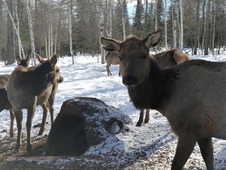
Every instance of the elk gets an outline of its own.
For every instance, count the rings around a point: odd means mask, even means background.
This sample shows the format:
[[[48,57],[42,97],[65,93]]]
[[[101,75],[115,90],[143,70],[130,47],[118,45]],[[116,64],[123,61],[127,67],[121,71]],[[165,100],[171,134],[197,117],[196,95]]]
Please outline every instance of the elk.
[[[144,38],[133,36],[128,37],[125,41],[121,41],[102,37],[100,39],[106,50],[111,51],[120,51],[120,61],[123,84],[127,87],[128,93],[135,107],[141,109],[154,109],[158,111],[164,116],[166,117],[173,131],[178,137],[178,141],[175,155],[172,162],[171,169],[176,170],[181,170],[184,166],[191,154],[197,141],[200,148],[202,156],[208,170],[213,170],[214,168],[212,137],[226,139],[226,135],[225,131],[226,127],[226,109],[225,105],[226,97],[226,62],[213,62],[202,60],[191,60],[175,66],[162,70],[158,65],[154,59],[149,57],[149,49],[159,43],[162,34],[163,33],[159,30],[150,34]]]
[[[26,124],[27,132],[27,150],[30,154],[32,150],[31,141],[31,129],[32,121],[34,114],[36,106],[44,103],[46,104],[51,95],[52,89],[52,85],[61,79],[59,76],[59,70],[56,65],[57,61],[57,57],[53,56],[50,60],[45,61],[36,67],[27,68],[22,66],[17,66],[12,73],[9,80],[7,87],[7,95],[8,99],[13,107],[14,113],[16,117],[18,133],[17,140],[16,150],[19,151],[21,146],[22,138],[22,109],[27,109],[27,120]]]
[[[39,133],[39,135],[42,135],[44,131],[45,127],[47,112],[47,111],[45,107],[47,106],[49,109],[50,114],[51,118],[51,126],[53,125],[54,119],[53,114],[54,116],[54,106],[53,108],[56,92],[57,92],[58,84],[59,82],[60,84],[63,80],[63,78],[60,73],[61,72],[56,73],[58,74],[58,78],[56,82],[54,82],[51,89],[51,93],[49,98],[46,104],[45,105],[41,105],[44,111],[45,110],[46,110],[46,112],[43,112],[43,118],[41,127]],[[46,61],[46,59],[45,59],[39,55],[37,54],[36,53],[36,57],[40,63],[42,63]]]
[[[30,62],[30,57],[28,54],[27,57],[24,59],[22,59],[18,56],[16,57],[17,65],[22,65],[20,66],[28,67]]]
[[[107,65],[106,63],[107,74],[108,76],[112,75],[111,71],[110,70],[110,66],[113,65],[119,65],[120,63],[119,56],[119,52],[115,51],[108,51],[106,54],[105,58]],[[119,67],[119,77],[120,75],[120,65]]]
[[[4,75],[0,75],[0,89],[1,93],[0,97],[1,95],[0,106],[0,113],[3,110],[9,110],[10,114],[10,121],[11,119],[10,128],[10,137],[13,137],[14,135],[13,128],[14,118],[14,114],[12,106],[9,101],[7,97],[7,93],[6,89],[10,76],[10,74],[2,74]],[[29,55],[24,59],[20,59],[20,58],[18,55],[16,58],[17,64],[25,67],[28,67],[30,61],[30,57]]]
[[[190,60],[189,56],[181,51],[175,49],[166,51],[150,56],[151,58],[152,56],[154,60],[155,59],[161,69],[165,69],[170,67],[184,62]],[[141,125],[143,121],[144,113],[144,109],[141,109],[139,118],[137,123],[136,126],[141,126]],[[148,123],[149,121],[149,113],[150,113],[148,109],[146,111],[144,123]]]

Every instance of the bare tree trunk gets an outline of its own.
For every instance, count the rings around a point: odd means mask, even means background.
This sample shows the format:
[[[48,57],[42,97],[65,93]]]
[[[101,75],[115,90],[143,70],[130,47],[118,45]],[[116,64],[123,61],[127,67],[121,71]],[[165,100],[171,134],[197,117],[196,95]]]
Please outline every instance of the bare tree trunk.
[[[72,0],[69,0],[68,8],[69,10],[69,34],[70,48],[70,54],[72,58],[72,64],[74,64],[74,54],[72,40]]]
[[[6,4],[6,1],[4,0],[3,1],[5,4],[6,8],[8,12],[7,30],[7,57],[8,61],[7,64],[11,64],[15,62],[15,58],[14,54],[15,56],[14,47],[14,39],[13,24],[13,22],[14,24],[13,19],[11,14],[13,13],[13,4],[12,0],[8,0]]]
[[[209,23],[210,9],[210,0],[208,0],[207,4],[207,8],[206,17],[207,18],[205,23],[206,31],[205,41],[204,48],[205,48],[204,51],[204,55],[208,55],[209,41],[210,43],[209,38],[210,38],[209,31]]]
[[[112,37],[112,21],[113,11],[113,7],[112,0],[109,0],[109,10],[110,8],[109,12],[110,10],[109,17],[109,37]]]
[[[136,36],[141,36],[142,30],[142,21],[141,23],[142,15],[142,2],[141,0],[137,0],[137,6],[135,16],[135,20],[133,26],[133,34],[138,35]]]
[[[100,16],[99,25],[100,25],[99,29],[100,33],[99,32],[100,36],[104,36],[104,15],[103,6],[101,3],[100,7],[101,6],[99,10],[101,10],[99,12]],[[101,64],[104,64],[105,62],[105,57],[104,59],[105,55],[105,52],[102,47],[101,44],[102,43],[99,43],[100,47],[99,46],[101,53]]]
[[[202,10],[203,16],[203,31],[202,44],[202,51],[204,48],[205,39],[206,31],[206,20],[205,11],[206,5],[206,1],[203,1],[203,12]]]
[[[172,12],[171,10],[172,14],[171,12],[172,18],[172,28],[173,32],[172,30],[173,34],[173,48],[177,48],[177,41],[176,26],[176,22],[174,14],[174,10],[175,6],[174,8],[174,2],[172,2]]]
[[[122,26],[123,36],[123,40],[127,39],[126,38],[126,34],[125,31],[126,33],[125,28],[125,12],[124,5],[126,2],[126,0],[122,0]]]
[[[200,25],[199,20],[199,12],[200,4],[200,0],[197,0],[196,9],[196,14],[195,29],[196,27],[195,32],[195,40],[194,51],[194,55],[197,55],[197,49],[199,46],[199,23]]]
[[[215,32],[216,28],[215,30],[216,26],[216,11],[215,4],[215,0],[212,0],[212,4],[213,18],[212,16],[213,20],[213,24],[212,28],[213,26],[212,40],[212,49],[214,52],[215,42]]]
[[[3,15],[2,8],[3,4],[1,0],[0,1],[0,20],[2,23],[3,19]],[[3,59],[3,55],[2,50],[3,52],[3,41],[0,41],[0,59]],[[3,24],[0,24],[0,39],[3,40]]]
[[[20,0],[16,1],[15,2],[14,15],[16,19],[16,21],[14,19],[14,23],[15,21],[16,23],[15,22],[17,29],[17,31],[20,35],[20,23],[18,15],[18,7],[21,2]],[[21,46],[19,40],[18,41],[19,46],[18,44],[19,57],[22,58],[24,58],[25,57],[23,53],[22,55],[22,50],[24,49],[21,49]]]
[[[164,25],[165,29],[164,27],[165,31],[164,30],[165,34],[165,48],[168,49],[168,44],[167,40],[168,42],[167,37],[168,37],[167,28],[167,0],[164,0]]]
[[[54,46],[54,55],[55,53],[58,57],[59,53],[58,55],[57,52],[58,44],[57,46],[58,39],[58,22],[56,25],[55,40],[54,43],[55,41]]]
[[[183,49],[183,35],[184,37],[183,32],[183,0],[179,0],[179,4],[180,18],[180,34],[179,35],[180,41],[179,45],[180,44],[179,48],[182,49]]]
[[[158,0],[155,0],[155,32],[158,28],[158,11],[157,13],[158,7]]]
[[[34,57],[35,55],[35,47],[34,40],[33,27],[32,18],[30,8],[30,3],[29,1],[31,0],[27,0],[27,5],[26,3],[27,8],[28,22],[30,35],[31,45],[31,57],[33,61],[32,60],[32,65],[36,65],[36,58]]]

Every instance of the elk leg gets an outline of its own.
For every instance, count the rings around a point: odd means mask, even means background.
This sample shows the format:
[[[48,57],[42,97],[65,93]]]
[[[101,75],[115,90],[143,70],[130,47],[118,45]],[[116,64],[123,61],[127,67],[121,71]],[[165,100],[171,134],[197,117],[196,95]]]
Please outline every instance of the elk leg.
[[[189,135],[184,135],[186,136],[179,136],[178,143],[177,142],[177,147],[175,156],[173,160],[171,169],[174,170],[181,170],[184,166],[186,162],[191,154],[194,148],[196,141],[194,137]]]
[[[33,106],[30,107],[26,110],[28,110],[27,117],[26,127],[27,129],[27,152],[30,154],[32,150],[31,141],[31,131],[32,121],[34,116],[37,100],[37,98],[35,98],[35,102],[34,100]]]
[[[213,153],[212,138],[210,137],[208,138],[206,138],[198,140],[198,142],[201,152],[203,158],[205,162],[206,166],[208,170],[214,170],[214,160]]]
[[[46,102],[41,105],[41,106],[43,110],[43,115],[41,127],[39,131],[38,135],[42,135],[44,131],[46,122],[47,112],[48,114],[47,102]]]
[[[51,127],[52,127],[54,120],[53,116],[54,114],[54,110],[53,106],[48,107],[50,108],[49,111],[50,109],[51,122]]]
[[[53,95],[52,93],[48,101],[48,107],[50,112],[51,120],[51,127],[52,127],[54,120],[53,114],[54,116],[54,110],[53,105],[55,97],[55,92],[51,92],[54,93]],[[52,88],[57,88],[55,86]]]
[[[121,68],[119,64],[119,76],[121,76]]]
[[[145,109],[141,109],[140,112],[139,120],[138,121],[136,125],[137,126],[141,126],[142,122],[143,122],[144,110]]]
[[[146,112],[145,119],[144,123],[148,123],[149,121],[149,116],[150,118],[149,113],[150,112],[149,109],[146,109]]]
[[[13,109],[10,109],[10,122],[11,120],[10,127],[10,137],[13,137],[14,135],[14,127],[13,129],[14,123],[14,113]]]
[[[106,64],[108,65],[106,65],[107,71],[108,76],[113,74],[111,72],[110,69],[110,65]]]
[[[20,110],[14,110],[17,124],[17,129],[18,133],[17,136],[17,140],[16,151],[18,151],[19,153],[21,145],[22,141],[22,118],[23,120],[22,111]]]

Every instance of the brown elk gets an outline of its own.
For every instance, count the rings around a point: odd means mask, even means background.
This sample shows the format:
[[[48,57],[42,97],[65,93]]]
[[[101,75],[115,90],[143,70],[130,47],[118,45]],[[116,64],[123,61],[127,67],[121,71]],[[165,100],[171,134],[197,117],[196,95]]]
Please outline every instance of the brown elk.
[[[30,62],[30,56],[29,55],[24,59],[22,59],[18,56],[16,57],[17,65],[22,65],[20,66],[28,67]]]
[[[208,170],[213,170],[214,168],[212,137],[226,139],[226,135],[225,131],[226,127],[226,109],[225,105],[226,97],[226,62],[213,62],[202,60],[191,60],[175,66],[162,70],[158,65],[155,60],[149,57],[149,48],[158,44],[161,36],[161,31],[157,31],[144,38],[140,38],[135,36],[128,37],[125,41],[120,41],[101,37],[101,41],[105,49],[111,51],[120,51],[120,59],[122,78],[123,84],[127,87],[129,95],[136,108],[143,109],[155,109],[164,115],[168,120],[173,131],[178,136],[178,140],[175,157],[174,155],[171,169],[176,170],[182,169],[190,156],[197,141],[200,148],[202,156]]]
[[[172,50],[166,51],[156,54],[152,56],[156,61],[161,69],[165,69],[173,66],[184,62],[190,60],[189,56],[181,51],[174,49]],[[144,109],[141,109],[139,119],[136,125],[137,126],[141,126],[141,125],[143,121],[144,113]],[[144,118],[144,123],[148,123],[149,121],[149,113],[150,113],[148,109],[146,109],[145,120]]]
[[[108,51],[106,54],[105,58],[107,65],[106,63],[107,74],[108,76],[113,74],[111,72],[110,70],[110,66],[113,65],[118,65],[120,64],[119,55],[120,55],[119,52],[115,51]],[[120,75],[120,65],[119,67],[119,77]]]
[[[10,121],[11,119],[10,128],[10,137],[13,137],[14,135],[13,128],[14,118],[14,114],[12,106],[9,101],[7,97],[7,93],[6,89],[10,76],[10,74],[2,74],[4,75],[0,75],[0,89],[1,93],[0,97],[1,95],[0,106],[0,113],[3,110],[9,110],[10,114]],[[16,58],[18,66],[19,65],[26,67],[28,67],[30,61],[30,57],[29,55],[24,59],[20,59],[20,58],[18,55]]]
[[[43,131],[44,132],[46,120],[47,112],[47,110],[45,107],[47,106],[49,109],[50,114],[51,118],[51,126],[53,125],[54,119],[53,114],[54,116],[54,106],[53,108],[56,92],[57,92],[58,84],[59,82],[60,84],[63,80],[63,78],[60,73],[61,72],[56,73],[58,74],[57,77],[58,75],[58,79],[57,81],[53,83],[52,88],[50,88],[51,92],[50,96],[46,104],[41,105],[43,109],[44,110],[42,111],[46,110],[45,112],[43,112],[43,118],[41,127],[39,133],[39,135],[42,135]],[[36,53],[36,57],[40,63],[42,63],[46,61],[46,59],[45,59],[39,55],[37,54]]]
[[[9,110],[10,112],[10,122],[11,120],[10,127],[10,137],[13,137],[14,135],[13,127],[14,123],[14,114],[12,106],[8,100],[7,95],[6,87],[10,76],[10,74],[3,74],[5,75],[0,75],[0,87],[1,93],[0,108],[0,112],[3,110]],[[41,103],[41,106],[43,110],[43,115],[41,127],[39,132],[38,135],[42,135],[44,131],[46,122],[46,119],[48,111],[49,110],[51,118],[51,126],[53,125],[54,117],[53,119],[54,110],[53,106],[56,93],[58,85],[59,82],[60,84],[63,80],[63,77],[61,76],[59,72],[57,73],[59,74],[58,76],[60,77],[57,82],[52,85],[52,88],[48,88],[51,90],[51,94],[47,102]],[[24,59],[20,59],[20,57],[18,57],[16,58],[17,62],[17,64],[26,67],[28,67],[30,59],[30,57],[28,56]],[[37,57],[40,63],[44,62],[45,60],[40,56]],[[33,66],[35,67],[31,67],[30,69],[35,68],[38,66]],[[42,97],[42,93],[38,98],[38,99]]]
[[[46,104],[51,95],[52,89],[52,85],[61,79],[59,76],[59,70],[56,65],[57,61],[57,57],[53,56],[51,59],[44,62],[38,66],[34,68],[28,68],[21,66],[17,66],[11,75],[7,87],[7,95],[9,100],[13,107],[14,113],[16,117],[18,133],[17,140],[16,150],[20,150],[22,138],[22,110],[23,108],[27,109],[27,120],[26,124],[27,132],[27,150],[30,154],[32,149],[31,142],[31,129],[32,121],[34,114],[36,106],[42,104],[42,103]]]

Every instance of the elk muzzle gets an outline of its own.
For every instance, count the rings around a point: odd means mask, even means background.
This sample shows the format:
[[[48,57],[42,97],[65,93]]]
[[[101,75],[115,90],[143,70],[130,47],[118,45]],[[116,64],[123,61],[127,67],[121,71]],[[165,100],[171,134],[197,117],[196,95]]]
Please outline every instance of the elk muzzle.
[[[124,76],[122,80],[123,84],[126,86],[131,86],[131,87],[135,86],[137,81],[136,78],[137,77],[131,76]]]

